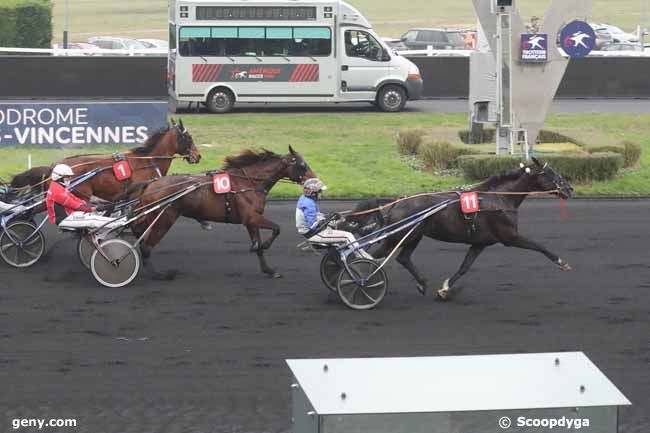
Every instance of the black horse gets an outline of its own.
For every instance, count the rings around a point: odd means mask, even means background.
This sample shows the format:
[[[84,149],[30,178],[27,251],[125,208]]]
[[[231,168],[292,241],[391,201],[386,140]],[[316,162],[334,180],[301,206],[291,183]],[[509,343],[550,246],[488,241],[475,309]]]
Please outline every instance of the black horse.
[[[396,259],[415,277],[419,293],[426,294],[427,281],[420,273],[411,260],[411,255],[424,236],[450,243],[463,243],[471,246],[460,268],[452,277],[445,280],[442,287],[437,293],[441,300],[449,300],[453,286],[470,268],[477,258],[486,247],[499,243],[506,246],[537,251],[543,254],[565,272],[572,268],[563,260],[543,246],[520,235],[518,231],[518,210],[529,192],[547,192],[557,194],[563,199],[569,198],[573,191],[571,185],[547,164],[543,164],[533,157],[534,164],[493,176],[472,188],[479,196],[480,212],[468,215],[463,214],[457,201],[425,220],[404,242]],[[458,201],[461,192],[423,194],[391,203],[373,199],[360,203],[347,220],[350,225],[347,229],[355,229],[356,235],[362,235],[388,224],[392,224],[418,212],[450,199]],[[405,233],[399,233],[386,239],[372,255],[384,258],[397,244]],[[363,213],[378,207],[382,212]]]

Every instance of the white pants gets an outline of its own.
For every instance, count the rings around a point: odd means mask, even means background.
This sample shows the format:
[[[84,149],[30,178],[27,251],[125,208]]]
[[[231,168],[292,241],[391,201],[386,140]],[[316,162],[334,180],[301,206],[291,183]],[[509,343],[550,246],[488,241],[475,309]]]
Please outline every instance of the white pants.
[[[17,206],[13,204],[0,201],[0,214],[11,209],[11,213],[20,213],[24,211],[25,207],[21,205]]]
[[[309,242],[321,243],[322,244],[345,245],[353,242],[353,247],[358,247],[355,236],[350,232],[339,230],[335,230],[329,227],[308,239]],[[373,260],[372,256],[363,249],[359,249],[354,253],[363,258]]]
[[[59,228],[82,229],[96,229],[101,227],[106,229],[110,229],[120,227],[126,221],[126,217],[115,220],[115,218],[103,216],[95,213],[73,212],[59,224]]]

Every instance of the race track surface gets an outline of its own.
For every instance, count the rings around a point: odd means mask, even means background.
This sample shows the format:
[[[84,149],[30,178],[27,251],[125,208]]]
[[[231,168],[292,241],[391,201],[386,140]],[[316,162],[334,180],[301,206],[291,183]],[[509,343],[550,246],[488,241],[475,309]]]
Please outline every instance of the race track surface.
[[[0,432],[10,431],[13,418],[77,418],[77,428],[45,429],[41,431],[104,433],[279,432],[290,429],[288,358],[445,355],[561,351],[584,351],[635,405],[620,410],[621,433],[647,433],[650,429],[650,259],[648,255],[649,201],[570,201],[567,222],[562,223],[557,200],[526,201],[521,214],[522,232],[546,245],[573,266],[573,272],[563,273],[539,254],[496,246],[487,250],[460,284],[465,288],[451,303],[443,304],[419,296],[409,275],[395,262],[389,267],[390,291],[380,308],[365,313],[348,310],[321,285],[318,274],[319,257],[295,248],[301,240],[295,232],[293,203],[274,202],[268,206],[268,215],[284,229],[267,256],[285,277],[271,281],[260,274],[243,227],[218,225],[213,232],[202,231],[194,221],[182,220],[153,254],[158,270],[178,270],[174,281],[155,281],[145,272],[127,289],[101,289],[77,261],[73,239],[48,229],[48,253],[42,262],[26,272],[0,267]],[[427,240],[416,250],[415,260],[436,287],[459,266],[466,247]],[[325,202],[325,211],[348,209],[350,202]]]

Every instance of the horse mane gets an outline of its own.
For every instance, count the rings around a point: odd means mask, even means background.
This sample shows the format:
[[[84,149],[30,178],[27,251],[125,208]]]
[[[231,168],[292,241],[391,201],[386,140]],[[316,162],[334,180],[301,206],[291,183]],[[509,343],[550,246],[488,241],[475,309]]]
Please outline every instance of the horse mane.
[[[148,138],[142,146],[131,149],[130,152],[137,155],[146,155],[150,153],[154,148],[163,136],[169,131],[170,127],[163,127],[153,132]]]
[[[477,185],[475,189],[481,191],[488,191],[497,187],[508,181],[513,181],[519,179],[523,173],[522,170],[510,170],[508,171],[504,171],[496,175],[491,176],[481,182]]]
[[[225,170],[246,167],[262,161],[278,160],[283,157],[267,149],[261,149],[259,152],[251,149],[245,149],[239,154],[226,157],[222,169]]]

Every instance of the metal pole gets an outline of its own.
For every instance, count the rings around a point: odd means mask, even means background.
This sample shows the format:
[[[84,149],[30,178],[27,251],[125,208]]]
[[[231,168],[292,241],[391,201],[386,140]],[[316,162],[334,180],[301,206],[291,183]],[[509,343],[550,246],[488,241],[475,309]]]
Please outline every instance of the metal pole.
[[[64,7],[64,15],[63,36],[63,48],[66,49],[68,48],[68,0],[65,0]]]
[[[647,10],[647,4],[648,0],[640,0],[641,4],[640,24],[639,31],[639,42],[642,47],[644,47],[645,35],[646,30]]]

